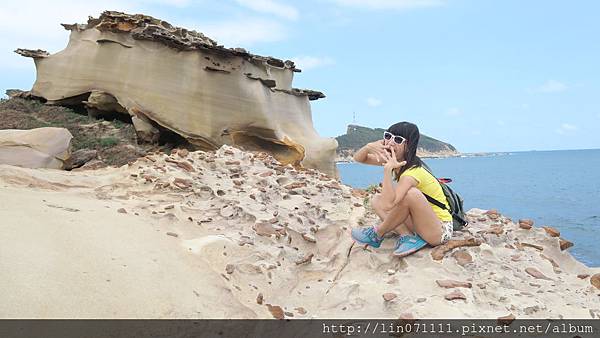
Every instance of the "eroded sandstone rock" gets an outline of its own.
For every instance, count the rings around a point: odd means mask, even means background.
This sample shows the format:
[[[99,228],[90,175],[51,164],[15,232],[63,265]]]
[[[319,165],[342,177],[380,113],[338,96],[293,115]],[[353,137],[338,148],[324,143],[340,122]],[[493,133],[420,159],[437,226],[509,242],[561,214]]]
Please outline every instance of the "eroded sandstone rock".
[[[104,11],[99,18],[90,18],[86,24],[62,24],[71,34],[68,46],[62,51],[51,55],[42,50],[16,49],[17,54],[34,58],[37,71],[37,78],[30,95],[46,99],[48,104],[84,104],[92,115],[101,115],[110,111],[130,115],[141,142],[157,142],[160,129],[169,130],[181,136],[201,150],[214,150],[225,144],[234,145],[247,150],[267,151],[282,163],[318,169],[332,176],[337,176],[334,160],[337,140],[319,136],[313,126],[309,101],[324,97],[321,92],[292,88],[293,73],[301,71],[291,62],[252,54],[241,48],[225,48],[201,33],[173,26],[166,22],[146,15]]]
[[[73,135],[65,128],[45,127],[28,130],[18,130],[14,129],[0,130],[0,164],[6,164],[23,167],[32,168],[43,168],[62,169],[67,166],[67,161],[71,155],[70,150],[70,143]]]

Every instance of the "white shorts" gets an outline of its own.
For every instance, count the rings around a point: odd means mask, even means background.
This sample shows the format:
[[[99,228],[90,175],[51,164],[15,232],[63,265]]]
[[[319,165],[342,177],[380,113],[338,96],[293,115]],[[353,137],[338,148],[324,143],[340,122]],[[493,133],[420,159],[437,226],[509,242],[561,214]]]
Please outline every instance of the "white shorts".
[[[443,244],[450,240],[452,236],[453,232],[453,221],[441,221],[442,229],[442,233],[440,242]]]

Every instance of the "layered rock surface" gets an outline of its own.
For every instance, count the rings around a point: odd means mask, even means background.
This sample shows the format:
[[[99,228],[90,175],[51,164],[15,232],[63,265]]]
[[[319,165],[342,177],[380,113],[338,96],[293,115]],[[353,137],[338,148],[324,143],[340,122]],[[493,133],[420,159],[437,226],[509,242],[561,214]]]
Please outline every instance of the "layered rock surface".
[[[315,170],[299,170],[283,165],[265,153],[253,154],[223,145],[216,153],[181,150],[168,155],[153,153],[126,167],[66,172],[0,166],[0,217],[3,221],[3,234],[0,238],[0,269],[4,272],[0,284],[4,300],[0,305],[0,317],[181,318],[398,318],[399,314],[408,318],[496,318],[508,316],[519,318],[600,318],[598,270],[586,267],[560,248],[560,239],[533,225],[526,229],[496,212],[473,209],[468,214],[470,227],[455,234],[450,243],[433,249],[427,248],[401,260],[392,255],[395,238],[387,239],[378,251],[355,246],[349,235],[350,227],[377,223],[377,219],[368,206],[368,193],[346,186]]]
[[[267,151],[282,162],[317,169],[331,175],[336,175],[334,159],[337,142],[333,139],[319,137],[313,126],[309,100],[325,97],[321,92],[292,88],[293,73],[299,71],[292,62],[252,54],[241,48],[225,48],[201,33],[173,26],[166,22],[149,16],[106,11],[98,18],[90,18],[86,24],[62,24],[71,33],[68,45],[64,50],[51,55],[42,50],[16,49],[17,53],[34,59],[37,70],[37,77],[30,94],[45,99],[48,104],[84,104],[90,114],[96,116],[117,112],[130,115],[140,140],[155,142],[163,129],[168,129],[180,135],[203,150],[214,150],[225,144],[236,145],[245,149]]]

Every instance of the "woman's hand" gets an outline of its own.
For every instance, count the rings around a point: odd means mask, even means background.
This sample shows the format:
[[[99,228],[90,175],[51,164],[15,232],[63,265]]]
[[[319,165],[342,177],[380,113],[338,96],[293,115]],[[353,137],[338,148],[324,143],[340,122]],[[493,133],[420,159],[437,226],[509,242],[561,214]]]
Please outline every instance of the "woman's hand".
[[[406,165],[406,161],[398,162],[393,147],[389,147],[390,151],[391,149],[391,154],[386,151],[385,152],[385,159],[384,170],[387,170],[392,171],[396,169],[400,168],[405,165]]]
[[[375,141],[367,144],[367,149],[368,147],[369,152],[375,156],[378,163],[385,163],[387,157],[389,153],[388,152],[389,146],[384,144],[383,140],[379,141]]]

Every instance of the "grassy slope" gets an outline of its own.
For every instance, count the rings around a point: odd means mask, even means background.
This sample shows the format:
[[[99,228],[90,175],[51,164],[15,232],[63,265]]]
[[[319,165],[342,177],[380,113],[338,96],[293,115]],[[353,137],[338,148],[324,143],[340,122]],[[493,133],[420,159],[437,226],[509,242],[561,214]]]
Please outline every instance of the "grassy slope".
[[[71,109],[59,106],[48,106],[38,101],[19,98],[6,99],[0,100],[0,129],[30,129],[44,127],[62,127],[68,129],[73,136],[72,144],[72,151],[83,149],[94,149],[98,151],[98,157],[107,164],[119,166],[130,162],[145,154],[153,146],[142,146],[137,144],[135,131],[132,125],[117,120],[109,121],[99,120],[77,113]]]
[[[363,146],[367,143],[382,139],[385,129],[379,128],[374,129],[355,125],[349,125],[347,133],[336,138],[339,145],[338,150],[357,149]],[[425,135],[421,134],[419,145],[422,148],[427,151],[433,152],[446,151],[448,150],[453,151],[457,151],[452,145],[435,139]]]

